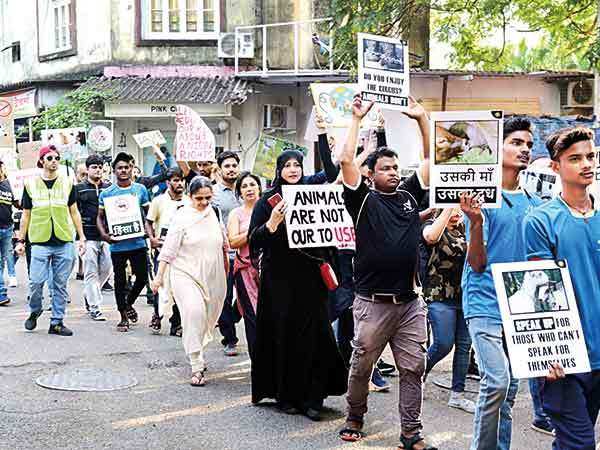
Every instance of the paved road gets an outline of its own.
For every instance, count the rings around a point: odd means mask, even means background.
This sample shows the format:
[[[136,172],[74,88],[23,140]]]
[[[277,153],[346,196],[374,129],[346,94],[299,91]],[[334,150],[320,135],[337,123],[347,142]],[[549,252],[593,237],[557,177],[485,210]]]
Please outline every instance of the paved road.
[[[328,410],[324,421],[314,423],[301,416],[285,416],[269,406],[255,407],[250,404],[249,358],[245,355],[232,358],[223,356],[218,342],[213,342],[207,351],[208,383],[204,388],[194,388],[187,384],[190,373],[179,338],[151,335],[146,325],[152,313],[143,296],[138,300],[141,324],[125,335],[116,331],[117,314],[114,310],[112,293],[106,293],[104,311],[110,320],[102,323],[90,322],[80,304],[81,292],[80,281],[71,281],[72,300],[65,323],[75,331],[74,337],[47,336],[49,313],[44,313],[35,332],[26,332],[22,324],[28,314],[25,307],[26,291],[22,288],[11,289],[12,305],[0,308],[0,449],[147,449],[391,449],[397,445],[397,378],[391,378],[392,392],[370,395],[366,429],[369,435],[362,443],[345,444],[337,438],[337,431],[343,423],[343,397],[326,399]],[[467,450],[471,435],[472,415],[446,407],[448,392],[428,382],[426,390],[423,412],[426,433],[442,450]],[[130,389],[101,393],[70,392],[45,389],[35,385],[35,378],[58,371],[75,368],[110,369],[116,373],[135,376],[140,383]],[[529,394],[524,384],[514,412],[514,450],[549,449],[551,439],[529,429],[531,418]],[[430,381],[449,376],[449,361],[445,361],[431,376]],[[25,272],[21,261],[18,266],[19,274]],[[238,325],[238,332],[243,334],[243,327]]]

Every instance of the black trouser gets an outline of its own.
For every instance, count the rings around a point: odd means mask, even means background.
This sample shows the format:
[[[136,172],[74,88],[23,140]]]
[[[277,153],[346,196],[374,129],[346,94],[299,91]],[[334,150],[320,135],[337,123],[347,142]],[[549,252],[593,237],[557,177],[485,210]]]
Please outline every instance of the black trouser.
[[[169,321],[171,324],[171,330],[175,330],[181,326],[181,319],[179,310],[177,304],[174,303],[172,309],[172,315]],[[157,274],[159,264],[158,257],[161,249],[155,249],[153,252],[153,275]],[[153,294],[153,303],[155,315],[159,318],[159,294]]]
[[[114,288],[115,298],[119,312],[123,313],[132,307],[137,298],[144,288],[148,279],[146,248],[120,252],[111,252],[111,258],[113,266],[115,287]],[[134,277],[135,282],[131,289],[127,293],[126,264],[129,260]]]
[[[233,293],[234,281],[233,270],[234,256],[229,256],[230,269],[227,278],[227,290],[222,311],[218,321],[219,330],[223,338],[221,342],[223,346],[232,345],[237,344],[238,340],[235,327],[236,322],[239,321],[239,314],[236,314],[233,303]]]
[[[256,315],[245,286],[242,274],[239,270],[234,276],[234,280],[237,294],[237,300],[242,309],[243,313],[242,314],[244,322],[246,338],[248,346],[248,351],[251,359],[253,359],[253,355],[256,339]]]

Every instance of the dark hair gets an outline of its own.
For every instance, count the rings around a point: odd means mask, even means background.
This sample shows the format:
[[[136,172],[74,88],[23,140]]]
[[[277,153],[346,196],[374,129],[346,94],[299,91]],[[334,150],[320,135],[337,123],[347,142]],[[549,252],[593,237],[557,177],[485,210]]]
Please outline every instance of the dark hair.
[[[130,154],[123,152],[119,152],[115,157],[113,160],[111,165],[113,169],[114,169],[117,163],[122,161],[127,163],[131,165],[134,160],[134,159]]]
[[[167,179],[170,180],[175,177],[182,179],[184,178],[184,175],[182,169],[178,167],[172,167],[174,168],[169,168],[166,173]]]
[[[546,146],[550,154],[552,160],[557,161],[562,153],[574,144],[584,141],[594,141],[594,132],[589,128],[579,126],[581,127],[570,127],[561,129],[549,136],[546,142]]]
[[[95,154],[92,154],[87,157],[85,161],[85,165],[88,169],[91,165],[98,165],[102,167],[104,162],[103,158],[99,155]]]
[[[207,187],[211,189],[212,192],[212,183],[210,179],[206,177],[198,175],[193,178],[189,186],[189,194],[192,195],[202,188],[206,188]]]
[[[217,164],[220,168],[222,166],[223,162],[227,159],[231,158],[235,159],[238,164],[239,164],[240,160],[240,158],[238,154],[232,151],[222,151],[217,158]]]
[[[534,131],[534,127],[530,119],[524,116],[514,116],[504,120],[503,127],[503,139],[505,139],[511,134],[518,131],[525,131],[529,132],[533,135]]]
[[[259,177],[255,175],[248,171],[245,171],[240,174],[235,184],[235,192],[238,198],[241,198],[241,186],[244,179],[248,177],[249,177],[255,180],[258,185],[259,189],[259,196],[262,195],[262,188],[261,183]]]
[[[366,163],[368,167],[372,172],[375,168],[376,163],[380,158],[386,157],[397,158],[397,153],[388,147],[380,147],[366,158]]]

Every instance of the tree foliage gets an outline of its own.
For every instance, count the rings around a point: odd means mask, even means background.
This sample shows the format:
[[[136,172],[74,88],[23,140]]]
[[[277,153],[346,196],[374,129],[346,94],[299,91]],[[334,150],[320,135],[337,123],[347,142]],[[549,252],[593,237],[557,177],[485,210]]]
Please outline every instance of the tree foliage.
[[[111,94],[109,92],[96,89],[86,88],[80,88],[66,94],[59,102],[41,112],[37,117],[32,120],[32,127],[34,135],[38,136],[41,131],[45,129],[54,129],[80,127],[88,127],[90,120],[101,113],[103,103],[110,98]]]
[[[356,51],[356,32],[370,32],[393,36],[406,35],[412,20],[429,7],[431,12],[431,33],[437,40],[449,45],[451,52],[448,56],[450,67],[492,70],[531,70],[569,68],[588,69],[600,63],[600,41],[597,28],[598,0],[333,0],[331,14],[335,21],[335,37],[336,57],[339,63],[354,63]],[[514,31],[537,33],[541,37],[535,45],[528,47],[526,42],[510,43],[508,37]]]

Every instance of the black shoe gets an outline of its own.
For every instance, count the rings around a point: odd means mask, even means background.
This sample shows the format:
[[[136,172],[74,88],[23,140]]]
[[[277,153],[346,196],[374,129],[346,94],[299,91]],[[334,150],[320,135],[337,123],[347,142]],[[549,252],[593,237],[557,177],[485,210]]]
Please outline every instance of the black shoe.
[[[28,318],[25,322],[25,328],[30,331],[35,329],[37,325],[37,319],[41,316],[42,312],[43,311],[40,311],[36,312],[31,312]]]
[[[305,413],[306,417],[313,421],[320,421],[321,419],[321,412],[318,410],[312,408],[308,408]]]
[[[377,362],[377,367],[382,375],[385,376],[389,376],[393,375],[396,370],[396,368],[394,365],[386,363],[383,359],[379,359],[378,364]]]
[[[300,413],[300,410],[292,405],[290,404],[284,403],[279,405],[279,409],[284,413],[290,415],[295,415]]]
[[[53,325],[50,325],[48,332],[48,334],[53,334],[63,336],[72,336],[73,332],[68,328],[61,323]]]

